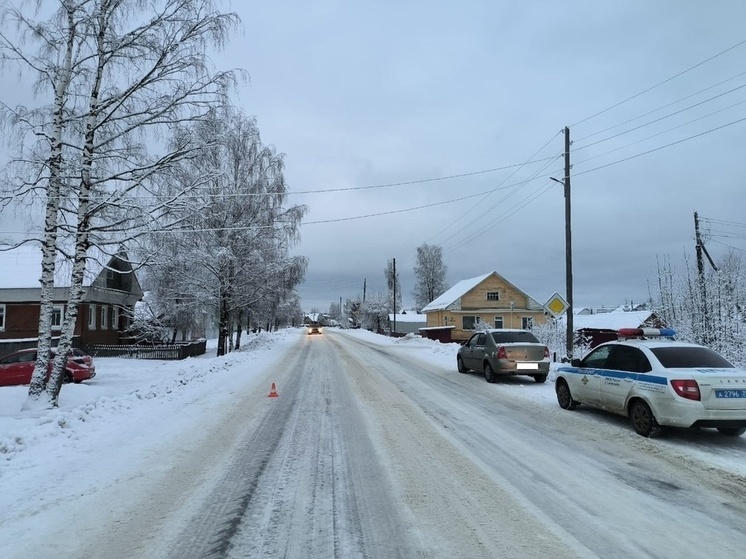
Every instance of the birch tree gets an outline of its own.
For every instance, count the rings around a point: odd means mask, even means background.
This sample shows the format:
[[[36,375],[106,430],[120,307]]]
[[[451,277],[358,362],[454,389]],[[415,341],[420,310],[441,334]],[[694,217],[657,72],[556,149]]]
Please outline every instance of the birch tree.
[[[283,302],[293,296],[294,287],[302,281],[306,266],[306,258],[289,256],[290,250],[298,240],[300,222],[306,210],[304,206],[286,206],[286,192],[283,158],[270,146],[263,145],[256,122],[228,104],[211,112],[209,118],[190,129],[179,131],[174,138],[177,143],[182,134],[213,138],[212,144],[201,150],[199,156],[183,164],[174,188],[181,191],[183,182],[200,185],[190,196],[191,204],[180,209],[182,226],[169,232],[178,236],[179,253],[196,271],[188,277],[193,289],[201,292],[197,298],[209,306],[217,318],[218,330],[218,356],[231,350],[230,337],[243,321],[243,317],[250,313],[252,320],[274,325]],[[165,280],[166,269],[156,262],[148,272]],[[151,242],[158,245],[159,239],[156,233]]]
[[[415,307],[419,311],[447,290],[448,286],[446,282],[447,267],[443,262],[443,252],[441,246],[424,244],[417,247],[416,262],[414,269],[415,279],[415,286],[413,293],[415,300]]]
[[[57,23],[65,16],[68,35],[73,34],[67,87],[64,72],[41,74],[60,96],[52,108],[63,107],[61,156],[50,147],[45,162],[61,157],[62,179],[67,196],[54,195],[54,164],[39,165],[46,173],[14,193],[24,195],[43,187],[47,200],[58,198],[57,212],[48,201],[46,230],[42,236],[44,247],[54,246],[71,261],[69,281],[68,311],[63,322],[52,374],[46,386],[46,398],[40,398],[47,364],[40,354],[26,407],[39,404],[56,406],[64,367],[77,319],[77,308],[83,296],[83,280],[90,246],[113,247],[146,232],[153,222],[164,223],[160,217],[168,214],[179,193],[165,199],[154,197],[163,175],[180,161],[192,157],[201,146],[193,137],[153,154],[151,148],[166,131],[179,123],[204,119],[211,108],[221,103],[235,75],[233,71],[214,72],[208,65],[208,48],[221,47],[238,20],[234,14],[220,13],[212,0],[165,0],[150,2],[135,0],[58,0],[60,8],[49,24],[31,21],[16,10],[14,19],[37,41],[39,54],[49,49],[64,61],[68,42],[60,40]],[[34,60],[7,41],[18,62],[39,73],[40,68],[27,62]],[[19,121],[34,133],[54,137],[54,129],[43,122],[29,127],[29,121]],[[43,319],[39,331],[40,341],[49,334]],[[42,317],[48,312],[52,302],[42,300]],[[55,274],[46,267],[42,284]],[[36,33],[49,27],[54,33]]]

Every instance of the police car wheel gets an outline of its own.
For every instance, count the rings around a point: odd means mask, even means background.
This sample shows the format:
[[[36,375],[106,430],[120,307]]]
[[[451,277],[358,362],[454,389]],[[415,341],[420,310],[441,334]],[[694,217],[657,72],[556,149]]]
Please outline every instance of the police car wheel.
[[[485,378],[488,383],[493,383],[496,381],[496,377],[494,372],[492,368],[489,363],[485,363],[484,366],[484,374]]]
[[[658,424],[648,404],[641,400],[636,400],[631,406],[629,414],[633,427],[637,434],[646,437],[654,437],[660,434],[661,428]]]
[[[569,387],[566,381],[562,379],[557,381],[556,388],[556,393],[559,404],[561,408],[569,410],[573,410],[577,407],[578,403],[574,400],[572,398]]]
[[[721,434],[729,436],[740,436],[746,433],[746,427],[736,428],[731,428],[721,427],[717,429]]]

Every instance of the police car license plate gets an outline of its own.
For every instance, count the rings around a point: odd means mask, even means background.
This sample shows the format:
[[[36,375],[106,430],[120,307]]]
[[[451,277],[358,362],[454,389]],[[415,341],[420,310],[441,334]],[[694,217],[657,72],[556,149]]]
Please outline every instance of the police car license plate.
[[[715,393],[716,398],[746,398],[746,390],[716,390]]]
[[[538,364],[536,363],[522,363],[518,362],[520,363],[516,363],[516,368],[522,370],[534,370],[538,369]]]

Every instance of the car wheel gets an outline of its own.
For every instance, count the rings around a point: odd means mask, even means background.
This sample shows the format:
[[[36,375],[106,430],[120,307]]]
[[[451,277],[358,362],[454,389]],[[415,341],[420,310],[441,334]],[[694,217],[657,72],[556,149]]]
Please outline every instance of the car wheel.
[[[648,404],[641,400],[636,400],[632,405],[630,409],[629,414],[633,427],[637,434],[646,437],[654,437],[660,434],[661,428],[654,416]]]
[[[74,382],[74,378],[71,372],[67,371],[65,371],[63,378],[63,383],[70,383]]]
[[[463,373],[467,373],[469,369],[465,367],[465,366],[461,357],[457,355],[457,364],[458,372]]]
[[[572,397],[568,384],[564,379],[558,379],[556,385],[556,393],[558,402],[561,408],[569,410],[574,410],[578,404]]]
[[[721,434],[729,436],[740,436],[746,433],[746,427],[734,428],[719,427],[718,430]]]
[[[494,383],[496,380],[496,376],[492,368],[489,363],[485,363],[484,366],[484,374],[485,378],[488,383]]]
[[[547,377],[546,373],[542,375],[534,375],[534,381],[537,383],[543,383],[546,381]]]

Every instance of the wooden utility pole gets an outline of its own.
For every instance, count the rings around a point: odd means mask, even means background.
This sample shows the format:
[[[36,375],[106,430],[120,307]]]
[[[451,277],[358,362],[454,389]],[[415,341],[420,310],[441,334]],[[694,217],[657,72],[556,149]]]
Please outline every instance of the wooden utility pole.
[[[566,296],[568,307],[566,311],[567,315],[567,325],[566,346],[567,358],[572,360],[574,343],[573,304],[573,285],[572,262],[571,219],[571,194],[570,171],[571,167],[570,160],[570,132],[569,127],[564,127],[565,141],[565,174],[563,182],[565,202],[565,230],[566,252]]]
[[[695,245],[698,275],[698,279],[701,301],[702,325],[703,332],[701,342],[707,344],[711,342],[710,337],[710,325],[709,306],[707,300],[707,294],[703,255],[706,256],[713,269],[717,272],[717,268],[705,247],[700,234],[698,212],[694,212],[695,238]]]
[[[393,325],[393,329],[391,333],[396,332],[396,261],[393,257],[393,318],[394,316]]]

